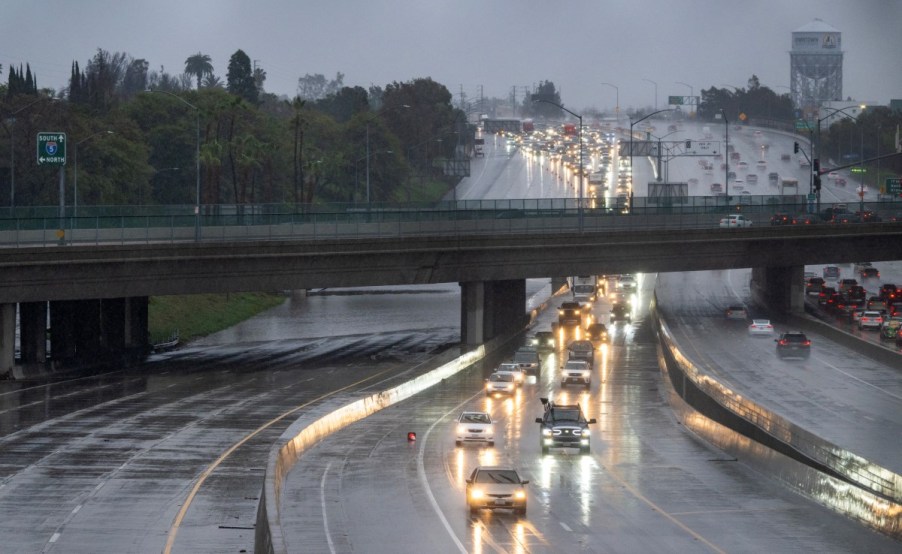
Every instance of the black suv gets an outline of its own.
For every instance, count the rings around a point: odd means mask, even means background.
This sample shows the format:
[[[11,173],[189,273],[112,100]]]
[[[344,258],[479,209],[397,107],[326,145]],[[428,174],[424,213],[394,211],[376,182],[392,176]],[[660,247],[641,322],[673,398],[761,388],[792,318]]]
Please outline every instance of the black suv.
[[[541,425],[540,444],[543,454],[547,454],[552,447],[559,448],[579,448],[581,453],[588,453],[590,449],[590,432],[588,426],[596,423],[595,418],[586,420],[578,404],[555,404],[547,398],[540,398],[544,408],[544,416],[534,420]]]
[[[810,341],[803,332],[787,332],[781,334],[779,338],[774,340],[777,344],[776,348],[776,352],[779,358],[792,357],[799,357],[807,359],[810,355]]]
[[[620,320],[624,320],[631,323],[631,316],[628,305],[623,304],[619,303],[613,305],[612,308],[610,320],[612,322]]]
[[[576,302],[563,302],[559,310],[559,319],[558,321],[560,325],[565,325],[582,326],[582,307],[580,303]]]

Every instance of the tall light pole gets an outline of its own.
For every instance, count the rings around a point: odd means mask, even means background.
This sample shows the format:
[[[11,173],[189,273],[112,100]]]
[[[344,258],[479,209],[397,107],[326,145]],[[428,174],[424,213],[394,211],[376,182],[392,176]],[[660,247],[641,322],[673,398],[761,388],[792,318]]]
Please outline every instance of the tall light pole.
[[[391,154],[394,152],[391,150],[382,150],[367,154],[363,157],[359,158],[355,161],[355,197],[358,184],[358,178],[357,180],[359,162],[366,160],[367,162],[367,171],[369,167],[368,161],[370,157],[374,157],[383,154]],[[369,188],[367,183],[367,200],[369,203]]]
[[[533,102],[542,102],[550,104],[557,107],[573,116],[578,118],[579,122],[578,143],[578,152],[579,162],[578,177],[579,181],[578,216],[578,228],[581,233],[583,230],[583,178],[583,155],[582,146],[583,124],[582,116],[566,108],[559,104],[542,99],[533,99]]]
[[[605,85],[611,87],[615,89],[616,97],[616,105],[615,112],[618,122],[619,120],[619,115],[620,111],[619,104],[619,87],[610,83],[603,82],[599,84]]]
[[[658,83],[649,79],[641,79],[654,85],[654,109],[657,110],[658,108],[657,98],[658,94]]]
[[[694,97],[694,90],[693,86],[687,83],[679,81],[678,81],[674,84],[679,84],[685,86],[687,86],[690,90],[690,97]]]
[[[8,115],[9,128],[4,123],[4,127],[8,132],[10,140],[10,208],[15,208],[15,194],[14,147],[14,135],[12,126],[15,124],[15,116],[27,109],[45,100],[52,102],[56,100],[55,98],[47,98],[41,97],[29,103]]]
[[[405,109],[411,107],[407,104],[403,104],[387,110],[380,109],[366,120],[366,199],[368,205],[370,202],[370,170],[369,161],[370,155],[369,148],[369,123],[384,112],[403,108]]]
[[[817,208],[820,209],[820,173],[821,133],[821,123],[839,112],[852,120],[857,122],[857,117],[845,112],[846,109],[854,108],[850,106],[845,108],[838,108],[823,107],[824,110],[830,110],[830,114],[816,120],[816,139],[815,156],[812,157],[812,178],[815,184],[815,192],[817,196]],[[863,110],[866,106],[860,104],[859,108]]]
[[[97,136],[106,134],[107,135],[114,134],[114,132],[109,130],[97,132],[73,144],[74,175],[73,182],[74,193],[73,191],[73,216],[77,218],[77,213],[78,205],[77,200],[78,186],[78,158],[77,154],[79,145]]]
[[[633,129],[635,125],[659,113],[671,111],[675,111],[675,109],[671,109],[667,109],[659,110],[651,113],[635,121],[630,120],[629,148],[630,168],[631,173],[634,179],[635,178],[635,174],[633,166]]]
[[[725,156],[724,154],[725,162],[725,183],[724,187],[725,191],[725,200],[728,204],[730,200],[729,193],[729,167],[730,163],[729,148],[729,123],[723,108],[721,108],[721,113],[724,119],[725,127]]]
[[[179,96],[170,92],[164,90],[148,89],[148,92],[153,92],[166,94],[178,100],[187,106],[195,110],[196,114],[196,201],[194,209],[195,213],[195,241],[199,241],[201,237],[201,227],[200,223],[201,205],[201,189],[200,166],[200,131],[199,133],[200,112],[198,107],[190,103]]]

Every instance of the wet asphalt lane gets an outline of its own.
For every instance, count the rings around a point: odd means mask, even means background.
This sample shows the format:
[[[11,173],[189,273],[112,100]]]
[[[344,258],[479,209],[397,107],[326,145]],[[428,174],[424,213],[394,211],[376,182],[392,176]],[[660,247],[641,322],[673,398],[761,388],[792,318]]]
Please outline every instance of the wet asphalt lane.
[[[682,427],[666,401],[666,385],[658,371],[656,346],[645,308],[638,307],[633,324],[613,323],[614,337],[606,356],[596,361],[595,379],[589,391],[560,387],[556,373],[562,352],[547,357],[540,380],[525,386],[514,399],[487,400],[480,389],[488,367],[476,368],[332,435],[305,454],[289,476],[283,498],[282,524],[290,550],[333,552],[763,552],[815,551],[820,552],[898,552],[898,544],[791,492],[728,455],[712,448]],[[470,517],[465,506],[464,480],[476,465],[511,464],[530,480],[528,513],[522,517],[501,511]],[[579,402],[599,423],[593,427],[592,453],[584,456],[569,451],[540,454],[538,426],[532,420],[542,414],[539,396]],[[464,408],[489,410],[501,431],[494,447],[454,446],[453,420]],[[553,311],[542,315],[536,329],[549,328]],[[636,305],[647,305],[650,277]],[[407,431],[418,432],[414,444],[406,440]],[[606,322],[604,301],[598,315]]]

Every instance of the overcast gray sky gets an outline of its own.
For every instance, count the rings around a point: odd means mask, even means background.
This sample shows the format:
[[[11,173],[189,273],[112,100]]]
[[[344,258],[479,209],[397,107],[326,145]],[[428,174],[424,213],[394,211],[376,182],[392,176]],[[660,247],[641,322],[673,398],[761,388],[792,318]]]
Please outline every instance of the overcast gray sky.
[[[447,86],[457,99],[461,89],[472,99],[483,89],[486,96],[508,97],[513,86],[530,87],[542,80],[554,81],[565,105],[573,109],[614,107],[616,92],[602,81],[618,86],[621,108],[654,105],[656,81],[661,108],[667,96],[689,94],[689,87],[675,83],[682,80],[698,90],[724,84],[743,87],[752,74],[781,94],[789,84],[791,32],[818,17],[842,32],[844,59],[843,94],[861,100],[885,102],[902,96],[902,0],[252,0],[0,0],[0,57],[4,83],[9,65],[30,63],[41,87],[66,88],[72,61],[84,65],[99,48],[149,60],[151,68],[182,73],[186,57],[198,52],[211,55],[216,74],[225,80],[229,57],[240,47],[267,72],[266,91],[294,96],[298,78],[310,72],[333,77],[338,70],[345,74],[345,85],[370,86],[427,76]]]

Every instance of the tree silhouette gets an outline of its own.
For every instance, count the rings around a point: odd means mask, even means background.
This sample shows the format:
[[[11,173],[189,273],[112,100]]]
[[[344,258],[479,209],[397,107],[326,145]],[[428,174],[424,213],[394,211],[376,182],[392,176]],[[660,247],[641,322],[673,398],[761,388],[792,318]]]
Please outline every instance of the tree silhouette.
[[[213,74],[213,67],[211,57],[207,55],[199,52],[196,54],[188,57],[185,62],[185,72],[196,77],[197,81],[197,88],[200,89],[203,77]]]

